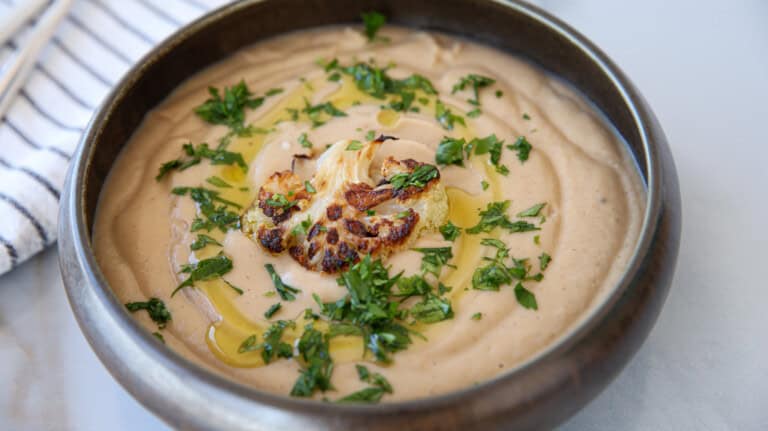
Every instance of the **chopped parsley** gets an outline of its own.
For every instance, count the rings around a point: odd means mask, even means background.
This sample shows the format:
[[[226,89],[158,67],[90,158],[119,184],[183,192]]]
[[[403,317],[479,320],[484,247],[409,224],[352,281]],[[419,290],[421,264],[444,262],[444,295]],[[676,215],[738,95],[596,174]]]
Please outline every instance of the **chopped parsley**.
[[[500,165],[500,162],[504,141],[497,138],[495,134],[492,134],[484,138],[473,138],[467,146],[467,156],[473,149],[475,155],[490,154],[490,163],[496,167],[496,171],[504,175],[509,171],[504,165]]]
[[[463,166],[464,154],[464,148],[466,144],[466,140],[459,138],[454,138],[445,136],[440,142],[436,151],[435,159],[437,164],[444,165],[454,165]]]
[[[248,88],[244,81],[241,80],[238,84],[224,88],[223,97],[217,88],[213,87],[209,87],[209,98],[201,105],[195,109],[195,113],[202,119],[207,122],[212,124],[225,125],[236,132],[243,130],[244,126],[244,112],[245,108],[255,109],[263,104],[265,97],[255,97]],[[268,91],[267,96],[270,96],[282,92],[275,89]]]
[[[530,152],[532,149],[532,145],[528,141],[525,136],[521,136],[516,139],[515,143],[507,146],[508,149],[512,150],[517,152],[517,156],[521,163],[527,161],[529,157]]]
[[[264,316],[267,319],[269,319],[276,313],[280,310],[282,306],[280,302],[277,302],[271,306],[265,311]]]
[[[420,322],[427,323],[435,323],[452,318],[454,315],[451,304],[447,299],[430,294],[425,297],[423,301],[413,305],[410,310],[410,315]]]
[[[332,102],[327,102],[315,105],[311,105],[305,97],[305,106],[300,112],[307,114],[307,115],[311,122],[313,127],[318,127],[324,124],[332,117],[344,117],[348,115],[334,106]]]
[[[204,229],[210,231],[215,228],[219,228],[223,233],[230,229],[238,229],[240,226],[240,215],[235,212],[231,211],[226,207],[231,206],[237,209],[242,208],[238,204],[224,199],[219,196],[219,192],[199,187],[177,187],[172,189],[172,193],[176,195],[183,196],[187,194],[198,204],[198,208],[200,212],[207,220],[196,217],[191,226],[191,231],[195,231]],[[216,203],[222,203],[217,207]]]
[[[317,191],[316,190],[308,180],[305,180],[304,184],[306,192],[313,194],[317,193]]]
[[[480,312],[475,312],[471,317],[472,320],[481,320],[482,318],[482,313]]]
[[[371,374],[365,366],[357,364],[356,368],[361,381],[371,384],[369,387],[353,393],[338,400],[339,403],[374,403],[379,402],[382,397],[385,393],[392,393],[393,389],[391,385],[385,377],[378,373]]]
[[[282,93],[284,90],[281,88],[272,88],[265,93],[265,96],[269,97],[272,96]]]
[[[192,242],[190,246],[191,250],[196,251],[201,249],[210,244],[219,246],[223,245],[215,239],[208,235],[204,234],[198,234],[196,241]]]
[[[232,186],[218,176],[213,176],[206,178],[206,182],[217,187],[224,188],[232,188]]]
[[[399,190],[411,187],[424,188],[430,181],[439,177],[439,172],[435,166],[427,164],[419,165],[412,173],[399,173],[392,176],[389,180],[394,190]]]
[[[452,94],[455,94],[456,92],[465,90],[467,87],[471,87],[473,94],[473,98],[467,100],[469,103],[475,106],[480,106],[479,97],[479,89],[493,85],[496,81],[491,78],[475,74],[469,74],[459,79],[458,83],[453,86],[452,90]]]
[[[439,230],[444,239],[448,241],[454,241],[461,233],[462,229],[454,224],[450,221],[439,227]]]
[[[281,209],[286,211],[295,206],[299,204],[295,201],[288,200],[286,196],[280,193],[275,193],[270,197],[265,200],[265,204],[271,207]]]
[[[522,116],[523,119],[526,120],[530,120],[531,118],[528,113],[523,113]]]
[[[511,201],[507,200],[499,202],[492,202],[487,205],[486,209],[479,212],[481,218],[477,225],[467,229],[466,232],[472,234],[477,234],[483,232],[489,232],[498,227],[504,228],[513,233],[540,230],[537,226],[525,221],[518,221],[512,222],[506,214]]]
[[[348,151],[356,151],[361,150],[363,146],[361,142],[357,140],[351,140],[345,150]]]
[[[545,207],[546,203],[538,203],[527,209],[517,214],[517,217],[538,217],[541,210]]]
[[[552,260],[551,256],[544,252],[538,257],[541,271],[547,270],[546,269]]]
[[[501,98],[503,95],[503,91],[501,90],[496,90],[495,94],[496,98]]]
[[[163,163],[160,168],[158,174],[155,178],[159,182],[165,175],[174,170],[178,170],[182,171],[188,168],[198,164],[204,159],[209,159],[212,165],[238,165],[245,172],[247,173],[248,167],[240,153],[227,151],[225,147],[221,145],[215,149],[211,149],[206,142],[198,145],[194,147],[190,142],[181,146],[187,158],[182,158]]]
[[[269,364],[273,359],[280,358],[291,358],[293,355],[293,349],[291,345],[282,341],[283,334],[286,328],[294,328],[296,324],[292,321],[279,320],[270,326],[263,335],[264,343],[257,343],[257,336],[254,334],[245,339],[238,349],[239,354],[261,350],[261,356],[265,364]]]
[[[535,295],[529,290],[524,287],[519,281],[514,288],[514,292],[517,300],[524,308],[529,309],[537,310],[538,306]]]
[[[165,344],[165,340],[163,335],[159,332],[156,331],[152,333],[153,336],[158,339],[161,343]]]
[[[295,294],[299,293],[300,290],[284,283],[280,277],[275,270],[273,265],[268,263],[269,264],[265,264],[265,268],[269,275],[277,292],[281,299],[287,301],[291,301],[295,300]]]
[[[490,184],[487,181],[483,180],[481,182],[481,187],[483,191],[487,190]]]
[[[455,268],[455,266],[448,264],[448,261],[453,258],[452,249],[451,247],[440,247],[436,248],[414,248],[413,250],[423,254],[421,265],[422,274],[430,273],[439,278],[443,266],[447,266]]]
[[[311,228],[312,224],[311,216],[307,214],[307,218],[295,226],[290,232],[295,236],[302,235],[306,235]]]
[[[232,270],[233,266],[232,261],[226,255],[220,254],[214,257],[201,260],[195,264],[183,265],[181,272],[189,274],[187,279],[180,283],[172,293],[171,296],[175,295],[181,288],[192,286],[197,282],[220,278],[225,274]],[[241,295],[242,291],[231,285],[230,286],[238,290]]]
[[[370,43],[376,40],[381,38],[377,37],[377,34],[380,29],[386,22],[386,17],[382,14],[375,11],[365,12],[360,15],[362,19],[364,24],[364,33]]]
[[[172,317],[170,313],[167,309],[163,301],[157,298],[153,297],[145,302],[130,302],[125,304],[126,308],[132,313],[141,310],[146,310],[152,321],[158,324],[158,329],[164,329],[168,322],[172,320]]]
[[[331,377],[333,369],[333,362],[329,352],[329,345],[328,336],[315,329],[309,323],[306,327],[298,343],[299,358],[302,366],[301,372],[290,393],[291,396],[302,397],[309,397],[317,390],[323,392],[333,388],[331,381]]]
[[[307,148],[312,148],[313,146],[312,142],[308,139],[307,133],[303,133],[298,137],[298,142],[302,147]]]
[[[365,138],[366,140],[371,141],[375,139],[376,135],[374,130],[371,130],[366,133]]]
[[[440,100],[436,100],[436,108],[435,117],[438,122],[444,129],[449,130],[453,130],[455,123],[462,124],[460,125],[466,126],[464,119],[460,116],[455,114],[448,108]]]

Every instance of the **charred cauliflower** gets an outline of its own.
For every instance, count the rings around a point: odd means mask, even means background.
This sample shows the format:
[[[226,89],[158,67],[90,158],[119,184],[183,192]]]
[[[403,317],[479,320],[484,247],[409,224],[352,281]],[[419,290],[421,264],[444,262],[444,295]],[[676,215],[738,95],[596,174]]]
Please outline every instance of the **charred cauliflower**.
[[[295,260],[307,269],[329,273],[338,272],[367,254],[383,257],[412,244],[422,232],[436,230],[444,221],[448,213],[447,195],[440,181],[440,174],[435,166],[408,159],[398,161],[391,157],[384,160],[378,173],[373,173],[376,179],[372,178],[370,170],[374,156],[379,146],[392,137],[382,136],[365,144],[354,141],[339,141],[326,150],[316,161],[316,173],[312,179],[304,181],[291,170],[274,172],[260,189],[255,202],[242,217],[242,231],[270,253],[277,254],[287,251]]]

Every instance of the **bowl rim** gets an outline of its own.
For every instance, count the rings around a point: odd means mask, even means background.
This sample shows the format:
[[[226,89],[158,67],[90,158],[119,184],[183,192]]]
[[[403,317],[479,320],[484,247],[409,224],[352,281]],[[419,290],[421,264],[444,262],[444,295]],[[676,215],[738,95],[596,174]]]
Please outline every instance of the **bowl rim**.
[[[661,168],[657,146],[649,136],[653,135],[654,116],[625,74],[594,44],[566,23],[537,7],[518,0],[485,0],[508,8],[540,24],[568,41],[601,70],[613,85],[630,114],[640,142],[645,164],[646,205],[638,238],[625,272],[603,298],[546,347],[516,366],[480,383],[437,395],[399,401],[390,401],[374,405],[322,403],[313,399],[297,398],[265,391],[238,382],[195,363],[172,349],[158,343],[150,333],[125,311],[124,306],[114,293],[96,261],[86,220],[85,178],[93,157],[101,130],[130,87],[144,75],[146,65],[164,56],[201,29],[227,16],[267,0],[248,0],[218,7],[179,29],[153,48],[132,67],[115,86],[99,107],[84,131],[70,166],[67,187],[70,207],[65,220],[73,222],[68,226],[77,260],[87,286],[120,325],[126,334],[161,366],[176,374],[195,379],[199,382],[247,400],[282,409],[328,413],[374,413],[383,415],[406,411],[421,411],[451,404],[493,387],[507,383],[545,359],[556,355],[567,347],[585,338],[628,288],[640,270],[642,261],[649,253],[661,210],[662,188],[658,178]],[[78,311],[69,294],[73,309],[77,316]]]

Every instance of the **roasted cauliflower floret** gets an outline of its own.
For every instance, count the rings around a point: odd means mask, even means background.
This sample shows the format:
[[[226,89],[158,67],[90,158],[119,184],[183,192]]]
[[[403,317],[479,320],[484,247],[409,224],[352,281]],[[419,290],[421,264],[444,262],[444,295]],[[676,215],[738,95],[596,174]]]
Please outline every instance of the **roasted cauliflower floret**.
[[[365,144],[345,140],[337,142],[325,151],[316,161],[316,174],[309,180],[304,181],[290,169],[272,174],[260,189],[256,200],[242,217],[242,231],[270,253],[277,254],[287,251],[294,259],[307,269],[329,273],[338,272],[368,254],[384,257],[397,250],[409,247],[423,232],[436,230],[446,219],[448,212],[447,198],[437,167],[410,159],[398,161],[391,157],[384,160],[378,172],[370,172],[375,152],[386,140],[395,138],[383,136]]]

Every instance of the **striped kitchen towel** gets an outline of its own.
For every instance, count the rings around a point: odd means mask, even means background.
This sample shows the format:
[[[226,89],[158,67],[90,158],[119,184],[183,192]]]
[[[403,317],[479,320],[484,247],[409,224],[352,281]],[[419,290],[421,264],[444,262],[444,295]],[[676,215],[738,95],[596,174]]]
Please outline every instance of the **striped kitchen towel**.
[[[124,73],[150,49],[181,26],[213,8],[222,5],[227,0],[75,0],[71,9],[34,65],[25,84],[0,122],[0,274],[8,271],[55,241],[59,198],[67,166],[83,130],[98,105]],[[35,23],[34,19],[0,48],[0,75],[6,62],[30,38]],[[29,0],[0,0],[0,15],[14,11],[14,2],[24,2]]]

